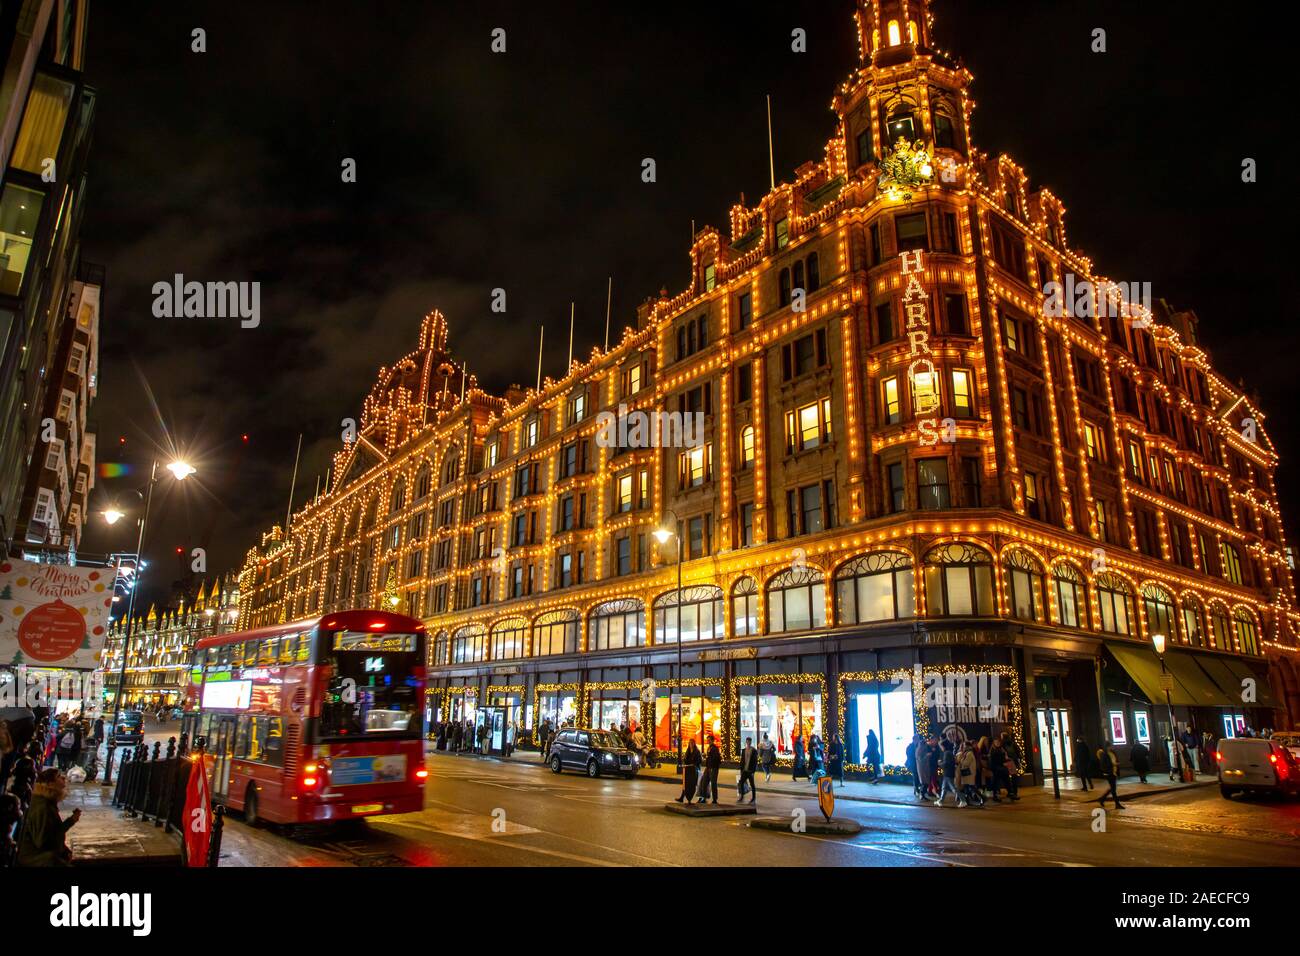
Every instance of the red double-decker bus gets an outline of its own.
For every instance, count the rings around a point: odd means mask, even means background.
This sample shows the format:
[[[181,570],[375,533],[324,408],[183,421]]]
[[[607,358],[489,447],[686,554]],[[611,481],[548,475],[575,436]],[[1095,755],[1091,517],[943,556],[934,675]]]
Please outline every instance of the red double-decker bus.
[[[383,611],[353,610],[290,623],[201,639],[196,645],[182,727],[192,741],[204,737],[212,771],[212,799],[244,813],[246,821],[302,824],[417,811],[423,808],[424,766],[423,713],[426,633],[419,620]]]

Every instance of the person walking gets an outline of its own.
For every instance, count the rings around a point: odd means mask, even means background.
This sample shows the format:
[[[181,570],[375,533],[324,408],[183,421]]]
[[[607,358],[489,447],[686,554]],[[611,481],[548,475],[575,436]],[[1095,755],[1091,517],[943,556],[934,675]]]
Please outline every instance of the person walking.
[[[546,762],[549,757],[549,752],[551,741],[553,735],[551,722],[549,718],[543,720],[539,730],[538,743],[542,762]]]
[[[74,762],[76,754],[80,751],[81,743],[81,731],[78,723],[71,720],[65,720],[62,724],[62,729],[59,734],[56,746],[56,756],[58,769],[65,773]]]
[[[776,755],[776,748],[769,738],[768,733],[764,732],[763,738],[758,747],[760,765],[765,775],[765,782],[770,783],[772,770],[775,765]]]
[[[814,734],[809,737],[808,752],[808,779],[815,786],[819,777],[825,775],[825,753],[823,745],[818,735]]]
[[[960,795],[965,805],[983,806],[985,798],[980,794],[978,785],[979,777],[979,764],[975,746],[968,740],[963,740],[959,746],[957,758],[957,774],[960,787]]]
[[[747,787],[751,795],[750,804],[756,803],[756,773],[758,765],[758,750],[752,746],[752,738],[747,737],[740,756],[740,761],[737,803],[743,803]]]
[[[1092,790],[1091,768],[1092,752],[1085,740],[1081,736],[1075,738],[1073,759],[1075,772],[1079,778],[1082,790],[1087,791]]]
[[[707,749],[704,761],[705,771],[705,778],[707,782],[707,793],[702,792],[698,802],[703,803],[708,799],[712,804],[718,804],[718,786],[721,761],[721,753],[714,738],[710,735],[706,738],[707,744]]]
[[[693,739],[689,743],[683,757],[683,784],[681,793],[675,802],[691,803],[695,797],[701,762],[700,752]]]
[[[963,807],[966,805],[956,784],[957,763],[951,742],[945,738],[941,743],[941,788],[939,794],[932,803],[937,806],[942,805],[948,791],[953,793],[959,807]]]
[[[837,780],[842,787],[844,783],[844,748],[838,734],[833,734],[827,753],[827,774]]]
[[[1130,759],[1141,783],[1147,783],[1147,776],[1150,770],[1150,750],[1140,741],[1134,744],[1130,752]]]
[[[1013,801],[1018,801],[1019,777],[1023,769],[1020,750],[1013,737],[1009,731],[1004,731],[1001,736],[1003,749],[1007,758],[1005,763],[1008,779],[1008,797]]]
[[[59,814],[59,804],[66,795],[67,779],[59,769],[49,768],[41,771],[37,777],[30,806],[27,811],[18,844],[16,862],[17,866],[42,867],[71,866],[72,854],[66,843],[66,832],[81,819],[81,809],[77,807],[66,821]]]
[[[873,784],[878,784],[881,770],[880,766],[881,760],[879,742],[874,730],[869,730],[865,750],[863,756],[866,762],[868,778]],[[913,748],[913,762],[914,760],[914,746]],[[912,769],[911,764],[908,769]]]
[[[489,751],[489,739],[490,731],[486,719],[478,728],[477,732],[478,746],[478,752],[485,756]]]
[[[802,736],[796,733],[792,740],[793,759],[792,778],[795,782],[801,777],[809,777],[805,754],[804,741]]]
[[[912,766],[914,777],[914,789],[918,799],[927,799],[929,795],[931,778],[930,771],[931,766],[929,748],[926,739],[919,734],[915,734],[912,746]]]
[[[996,737],[989,743],[988,764],[991,780],[991,790],[993,802],[1001,802],[1000,791],[1005,787],[1010,793],[1010,781],[1006,766],[1008,759],[1000,737]]]
[[[1124,809],[1119,799],[1117,788],[1118,760],[1110,746],[1104,745],[1095,752],[1102,775],[1109,785],[1108,791],[1099,798],[1098,803],[1104,806],[1107,797],[1113,797],[1115,809]]]

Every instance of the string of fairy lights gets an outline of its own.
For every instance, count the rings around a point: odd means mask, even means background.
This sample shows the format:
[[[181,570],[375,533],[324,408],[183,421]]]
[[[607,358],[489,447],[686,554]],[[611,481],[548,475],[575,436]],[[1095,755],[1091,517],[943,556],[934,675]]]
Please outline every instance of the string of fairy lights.
[[[675,587],[674,564],[650,548],[650,566],[624,578],[610,572],[610,546],[619,535],[648,534],[670,509],[682,517],[693,507],[670,487],[676,471],[658,448],[622,453],[596,442],[596,415],[567,420],[574,395],[597,408],[663,409],[683,389],[717,381],[715,478],[709,486],[719,519],[717,552],[683,567],[683,585],[757,583],[760,633],[768,633],[767,583],[801,559],[822,573],[828,621],[837,621],[836,569],[873,548],[902,548],[920,569],[933,547],[965,541],[991,554],[996,613],[1011,617],[1006,556],[1017,548],[1030,553],[1047,581],[1066,563],[1084,580],[1083,633],[1102,634],[1098,578],[1124,582],[1135,604],[1151,586],[1172,594],[1176,621],[1190,604],[1249,614],[1272,651],[1293,653],[1299,625],[1273,477],[1278,458],[1262,427],[1264,415],[1210,367],[1207,355],[1168,326],[1150,326],[1150,342],[1203,382],[1204,393],[1166,380],[1109,339],[1099,309],[1084,317],[1049,315],[1037,290],[1068,273],[1108,287],[1089,259],[1067,245],[1064,204],[1046,188],[1030,192],[1028,173],[1005,154],[992,158],[970,146],[972,75],[931,46],[928,2],[897,0],[887,20],[880,4],[861,0],[856,14],[862,63],[831,101],[840,121],[821,162],[808,163],[753,204],[730,207],[730,242],[710,226],[696,233],[690,249],[692,279],[683,291],[650,302],[617,343],[572,363],[562,376],[499,398],[448,360],[446,320],[436,312],[425,318],[418,349],[381,371],[363,406],[359,436],[336,456],[328,489],[249,551],[241,577],[241,626],[267,623],[322,607],[331,575],[367,570],[355,593],[378,601],[394,567],[404,607],[419,607],[431,633],[479,627],[490,633],[504,621],[570,610],[579,616],[578,652],[588,653],[589,612],[610,600],[637,599],[646,612],[646,647],[655,647],[654,600]],[[879,382],[907,368],[908,343],[870,344],[873,303],[902,297],[909,284],[899,256],[868,262],[864,250],[870,226],[909,208],[951,213],[957,224],[956,248],[925,253],[927,295],[949,287],[964,294],[969,335],[927,330],[935,366],[971,369],[975,415],[958,421],[949,460],[978,455],[984,492],[997,488],[1009,506],[931,517],[886,514],[881,459],[913,461],[920,435],[916,416],[881,427]],[[846,525],[785,540],[773,487],[784,488],[790,465],[768,425],[781,422],[789,393],[768,356],[780,345],[821,327],[828,330],[837,375],[835,439],[846,452],[835,464],[835,485],[848,489]],[[910,200],[881,186],[870,170],[853,169],[847,156],[855,123],[866,122],[872,144],[884,144],[885,98],[908,90],[920,141],[946,175],[914,184]],[[1013,411],[1012,368],[997,323],[1003,306],[1033,321],[1051,451],[1041,456],[1020,447]],[[1226,490],[1230,514],[1223,518],[1197,511],[1130,477],[1124,464],[1130,438]],[[1118,407],[1113,383],[1119,376],[1159,398],[1212,438],[1205,452],[1190,451]],[[1206,550],[1239,545],[1267,577],[1248,588],[1215,575],[1195,532],[1189,535],[1191,568],[1173,562],[1169,525],[1176,520],[1206,532]],[[577,530],[507,546],[515,516],[534,511],[546,529],[563,493],[587,494],[590,520]],[[814,252],[830,267],[802,312],[781,304],[775,292],[782,262]],[[1058,527],[1028,517],[1024,475],[1035,466],[1052,476],[1062,520]],[[502,486],[524,465],[537,465],[541,488],[487,510],[469,507],[483,487]],[[650,502],[627,513],[606,505],[616,475],[649,470]],[[932,103],[939,95],[955,103],[962,149],[934,150]],[[678,359],[673,348],[678,324],[706,313],[717,332],[697,353]],[[562,549],[588,554],[588,580],[561,589],[548,572]],[[1102,414],[1085,412],[1074,356],[1097,363]],[[1025,279],[999,264],[993,230],[1011,228],[1025,258]],[[1160,556],[1141,554],[1134,508],[1140,503],[1157,511]],[[582,440],[594,451],[587,471],[559,476],[559,449]],[[733,401],[732,374],[744,362],[753,363],[752,401],[744,419]],[[539,568],[531,594],[507,597],[509,567]],[[1253,443],[1213,409],[1230,406],[1260,424]],[[1085,456],[1085,423],[1107,431],[1107,461]],[[734,524],[742,504],[753,504],[752,545],[738,551]],[[1100,524],[1112,494],[1119,507],[1121,544],[1106,542]],[[1225,464],[1232,453],[1263,472],[1263,482],[1252,488]],[[738,468],[734,446],[745,424],[755,429],[753,461]],[[1046,586],[1041,623],[1065,627],[1055,588]],[[1273,541],[1241,530],[1243,511],[1271,519]],[[469,607],[466,594],[473,577],[492,580],[492,602]],[[469,547],[479,536],[508,552],[504,563]],[[645,367],[639,390],[623,395],[623,373]],[[741,330],[735,302],[749,294],[753,320]],[[412,553],[428,549],[419,574],[400,576]],[[926,587],[914,587],[917,618],[930,617]],[[731,599],[724,600],[726,639],[737,636]],[[425,468],[434,476],[429,495],[411,494]],[[1134,614],[1132,639],[1150,636],[1145,614]],[[451,541],[450,566],[434,566],[435,548]],[[446,585],[446,608],[418,599]],[[424,535],[409,537],[412,517],[429,514]],[[465,389],[462,399],[448,392],[446,367]],[[911,52],[877,66],[882,53],[896,45]],[[1105,545],[1105,571],[1092,568],[1097,546]],[[407,491],[397,508],[388,508],[398,481]],[[1146,315],[1125,305],[1124,327]],[[376,503],[380,515],[373,524],[357,519]],[[753,501],[738,497],[750,480]],[[396,526],[397,547],[384,544]]]

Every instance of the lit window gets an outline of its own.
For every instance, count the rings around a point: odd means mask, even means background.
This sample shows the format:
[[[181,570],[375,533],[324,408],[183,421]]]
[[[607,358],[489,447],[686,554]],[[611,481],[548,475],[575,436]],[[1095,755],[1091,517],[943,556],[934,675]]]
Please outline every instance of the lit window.
[[[631,474],[625,474],[618,477],[618,511],[623,512],[632,510],[633,504],[633,479]]]
[[[1094,460],[1100,460],[1100,442],[1096,427],[1090,423],[1084,423],[1084,434],[1087,456]]]
[[[819,444],[820,434],[817,405],[809,405],[798,409],[798,430],[800,446],[804,448],[814,448]]]
[[[970,385],[970,371],[957,369],[952,371],[952,379],[955,413],[961,417],[970,417],[973,413],[973,406]]]
[[[901,44],[901,34],[899,22],[896,20],[890,20],[887,25],[888,39],[889,46],[895,46]]]
[[[755,456],[755,447],[754,430],[752,426],[746,426],[741,430],[740,443],[740,452],[741,450],[740,462],[742,469],[748,467],[753,463]]]
[[[918,372],[913,377],[913,409],[916,414],[928,414],[938,408],[939,400],[935,385],[936,373],[928,372]]]
[[[897,377],[891,377],[883,381],[885,420],[885,424],[897,424],[901,419],[900,403]]]
[[[529,447],[533,446],[538,442],[540,431],[540,423],[536,418],[527,423],[525,434],[525,444]]]

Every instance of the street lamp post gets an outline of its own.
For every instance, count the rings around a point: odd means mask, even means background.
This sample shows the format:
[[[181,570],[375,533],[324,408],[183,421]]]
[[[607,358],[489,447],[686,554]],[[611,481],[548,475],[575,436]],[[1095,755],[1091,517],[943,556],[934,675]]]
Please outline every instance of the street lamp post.
[[[108,785],[111,779],[115,747],[114,743],[125,689],[125,675],[134,618],[135,597],[139,588],[143,567],[143,546],[151,503],[153,488],[157,480],[158,462],[156,458],[152,464],[148,483],[144,495],[144,507],[139,523],[136,552],[137,558],[137,569],[130,590],[125,629],[123,633],[122,654],[114,700],[114,714],[108,733],[109,743],[102,784]],[[183,480],[196,472],[194,467],[183,461],[170,462],[167,467],[178,481]],[[111,525],[124,516],[121,511],[111,508],[104,512],[105,520]]]
[[[1176,773],[1178,781],[1182,779],[1183,773],[1183,766],[1177,733],[1177,729],[1172,708],[1171,696],[1168,681],[1163,679],[1168,677],[1164,656],[1166,644],[1166,638],[1164,634],[1157,633],[1152,635],[1153,646],[1160,662],[1170,724],[1171,746],[1173,761],[1171,765],[1171,779]]]
[[[657,541],[662,545],[672,538],[677,539],[677,565],[676,616],[677,658],[676,678],[678,751],[676,769],[680,774],[683,770],[684,750],[682,676],[683,669],[681,619],[683,545],[681,535],[665,520],[664,526],[653,532]],[[675,515],[669,514],[664,519],[673,518],[675,524]]]

